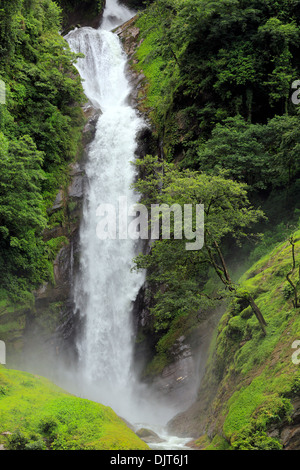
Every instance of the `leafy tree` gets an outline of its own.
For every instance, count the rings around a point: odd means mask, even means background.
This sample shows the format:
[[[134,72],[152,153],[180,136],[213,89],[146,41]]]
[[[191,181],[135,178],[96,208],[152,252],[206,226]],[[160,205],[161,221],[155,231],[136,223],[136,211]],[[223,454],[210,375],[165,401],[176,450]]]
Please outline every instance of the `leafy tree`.
[[[198,151],[198,157],[194,162],[194,167],[207,172],[217,173],[221,170],[226,170],[230,178],[248,184],[250,192],[269,191],[280,188],[287,188],[299,178],[299,115],[291,116],[286,115],[273,117],[266,125],[249,123],[239,115],[225,119],[222,124],[217,124],[212,133],[212,137],[202,144]]]
[[[52,256],[42,238],[42,231],[50,221],[46,209],[53,201],[61,184],[65,178],[67,165],[80,151],[81,135],[84,119],[80,106],[85,99],[79,74],[74,66],[78,56],[72,53],[63,37],[59,33],[61,22],[61,8],[51,0],[14,0],[0,3],[0,75],[6,86],[6,105],[0,105],[0,275],[1,285],[13,299],[18,299],[46,280],[52,279]]]
[[[187,0],[180,2],[173,0],[166,0],[162,2],[154,2],[152,6],[146,10],[146,24],[139,20],[143,33],[147,30],[146,41],[152,42],[147,56],[143,53],[141,67],[146,69],[146,74],[152,88],[159,87],[161,96],[165,96],[163,114],[161,101],[149,103],[159,134],[165,145],[166,155],[171,159],[186,156],[185,165],[196,163],[195,147],[209,138],[216,124],[221,123],[227,118],[239,115],[254,124],[264,124],[275,116],[289,113],[294,115],[294,109],[289,98],[291,82],[299,76],[300,70],[299,53],[299,16],[297,12],[297,2],[245,0],[238,2],[234,0],[219,1]],[[155,20],[154,12],[159,12],[160,20]],[[171,52],[170,47],[175,54],[176,62]],[[154,73],[159,67],[161,74]]]
[[[22,0],[12,0],[8,2],[5,0],[1,0],[0,3],[0,59],[7,56],[13,52],[17,38],[19,27],[20,21],[21,19],[18,14],[20,11],[22,4]]]
[[[41,192],[41,183],[43,176],[41,169],[43,154],[37,150],[35,144],[29,136],[24,136],[19,140],[9,141],[1,132],[0,135],[0,244],[0,259],[2,286],[14,290],[10,283],[14,284],[11,275],[20,278],[20,285],[25,277],[30,284],[34,284],[43,274],[40,269],[44,252],[41,236],[47,222]]]
[[[185,249],[183,241],[168,241],[161,239],[152,245],[150,253],[136,258],[136,265],[138,269],[145,268],[149,270],[149,280],[156,284],[157,293],[155,297],[156,304],[152,310],[158,323],[158,328],[166,328],[168,323],[174,316],[193,311],[196,312],[204,302],[206,306],[214,299],[201,291],[207,275],[207,268],[212,267],[228,292],[234,295],[239,295],[237,287],[231,280],[221,248],[221,244],[225,238],[231,237],[239,243],[245,236],[250,236],[249,227],[263,216],[262,211],[252,208],[248,200],[245,184],[235,182],[221,175],[210,176],[204,173],[188,170],[179,171],[174,164],[159,162],[157,157],[148,156],[144,159],[137,160],[136,164],[140,170],[141,178],[136,182],[135,187],[143,196],[142,200],[149,208],[151,204],[166,204],[170,207],[176,204],[183,208],[186,204],[190,204],[194,207],[199,204],[204,205],[205,223],[203,230],[204,245],[201,250],[189,251]],[[249,293],[243,293],[243,297],[248,300],[265,333],[265,322],[260,311]],[[197,218],[193,216],[193,231],[197,229]]]

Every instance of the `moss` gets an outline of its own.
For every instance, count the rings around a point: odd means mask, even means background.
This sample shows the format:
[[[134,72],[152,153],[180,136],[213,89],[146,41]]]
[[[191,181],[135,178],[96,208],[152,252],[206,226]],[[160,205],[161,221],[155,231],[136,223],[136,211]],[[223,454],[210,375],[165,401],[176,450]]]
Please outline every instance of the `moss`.
[[[252,381],[250,385],[235,392],[227,403],[228,413],[223,428],[225,436],[229,439],[234,435],[247,426],[249,422],[249,418],[256,409],[262,402],[264,393],[266,386],[265,376],[260,376]]]
[[[167,60],[155,51],[157,50],[157,45],[161,39],[161,31],[157,24],[157,20],[151,16],[143,14],[139,16],[136,25],[140,30],[141,41],[135,55],[135,62],[133,66],[138,73],[143,73],[145,77],[145,86],[141,91],[139,97],[139,106],[141,110],[149,115],[154,127],[159,135],[166,126],[168,129],[168,136],[164,135],[164,147],[170,154],[172,145],[177,142],[179,137],[176,134],[178,130],[178,124],[174,122],[175,117],[168,111],[171,109],[173,99],[172,92],[177,80],[178,71],[173,59]],[[167,127],[165,123],[170,120]]]
[[[267,435],[267,433],[263,432],[248,430],[244,430],[239,436],[232,444],[231,449],[234,450],[282,450],[282,445],[278,440]]]
[[[18,450],[28,449],[69,450],[85,449],[106,450],[110,449],[139,450],[148,449],[147,445],[137,437],[115,413],[110,408],[91,401],[75,397],[56,386],[45,378],[20,371],[13,370],[0,366],[0,390],[4,391],[0,396],[1,419],[0,424],[0,443],[9,449]],[[1,433],[10,432],[11,434],[9,438]]]
[[[213,439],[210,444],[205,447],[205,450],[229,450],[230,446],[228,442],[224,437],[217,435],[216,435]]]
[[[195,327],[199,326],[194,316],[185,314],[182,314],[173,320],[168,332],[160,338],[156,346],[156,350],[154,358],[147,366],[144,372],[144,377],[151,377],[162,373],[163,369],[172,363],[177,356],[176,344],[179,338],[183,336],[187,337],[192,332]]]
[[[286,274],[291,268],[292,261],[290,244],[286,242],[280,244],[267,255],[262,258],[243,275],[240,284],[241,289],[249,290],[267,321],[266,336],[263,335],[256,318],[250,309],[237,301],[232,302],[218,325],[214,349],[209,358],[203,383],[203,393],[200,389],[199,400],[202,392],[205,397],[206,389],[217,380],[218,384],[214,401],[210,403],[211,411],[206,419],[217,435],[224,435],[234,449],[282,449],[281,442],[268,436],[268,429],[283,422],[289,422],[292,411],[291,400],[300,394],[299,380],[300,374],[297,365],[292,362],[292,343],[300,337],[300,326],[299,309],[295,309],[291,298],[287,298],[285,289],[286,283]],[[296,265],[299,265],[300,244],[299,231],[294,234],[295,244]]]
[[[167,365],[169,365],[170,361],[165,353],[161,353],[161,354],[155,356],[152,361],[148,364],[143,374],[143,377],[154,377],[162,373],[162,372]]]

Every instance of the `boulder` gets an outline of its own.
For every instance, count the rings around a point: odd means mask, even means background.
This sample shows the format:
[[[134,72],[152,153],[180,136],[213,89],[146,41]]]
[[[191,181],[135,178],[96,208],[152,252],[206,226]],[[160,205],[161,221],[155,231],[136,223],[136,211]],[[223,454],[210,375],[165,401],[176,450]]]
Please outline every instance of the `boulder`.
[[[136,430],[136,435],[145,442],[148,443],[157,443],[164,442],[164,439],[160,438],[155,432],[149,429],[145,428],[142,428],[137,431]]]

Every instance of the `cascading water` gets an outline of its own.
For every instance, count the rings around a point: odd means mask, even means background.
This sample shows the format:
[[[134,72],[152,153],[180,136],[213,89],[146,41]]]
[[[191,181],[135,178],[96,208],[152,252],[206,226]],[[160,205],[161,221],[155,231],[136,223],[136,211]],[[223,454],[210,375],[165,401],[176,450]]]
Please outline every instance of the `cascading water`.
[[[125,101],[130,91],[125,74],[126,57],[123,52],[118,37],[110,32],[102,29],[82,28],[69,33],[67,39],[72,50],[83,53],[86,58],[78,61],[78,69],[84,81],[85,92],[95,108],[100,108],[102,113],[97,124],[96,136],[90,147],[86,171],[89,183],[89,189],[85,204],[81,234],[81,274],[75,287],[76,303],[85,317],[85,333],[79,344],[80,364],[87,383],[97,384],[97,393],[101,400],[122,411],[123,400],[119,399],[133,384],[134,379],[131,374],[132,352],[132,333],[131,316],[132,304],[144,280],[143,275],[131,273],[132,260],[136,254],[135,243],[130,239],[112,239],[102,240],[97,237],[96,231],[99,220],[96,215],[99,205],[110,204],[117,208],[120,197],[125,198],[129,206],[138,201],[130,187],[134,180],[134,169],[132,163],[136,147],[136,134],[144,124],[134,111]]]
[[[78,60],[77,67],[82,78],[85,93],[94,107],[101,110],[94,140],[90,146],[86,168],[89,186],[85,202],[81,232],[81,270],[75,285],[75,301],[84,319],[84,333],[78,345],[81,389],[80,395],[110,406],[118,413],[130,421],[149,422],[150,417],[156,421],[160,417],[162,423],[172,416],[173,412],[156,403],[154,409],[141,385],[136,382],[132,367],[133,343],[132,314],[133,303],[144,280],[144,274],[131,273],[132,259],[137,255],[135,242],[130,239],[99,239],[96,234],[98,219],[96,213],[100,204],[109,204],[118,207],[119,198],[126,198],[128,207],[137,202],[139,197],[129,188],[135,179],[133,163],[136,147],[137,131],[146,125],[127,102],[130,89],[125,70],[127,59],[117,35],[113,34],[110,30],[130,19],[134,14],[115,0],[107,0],[101,27],[97,30],[88,27],[76,29],[67,35],[66,39],[74,52],[83,53],[85,57]]]
[[[134,12],[119,3],[118,0],[107,0],[105,8],[101,25],[101,29],[112,31],[116,27],[132,18],[134,16]]]

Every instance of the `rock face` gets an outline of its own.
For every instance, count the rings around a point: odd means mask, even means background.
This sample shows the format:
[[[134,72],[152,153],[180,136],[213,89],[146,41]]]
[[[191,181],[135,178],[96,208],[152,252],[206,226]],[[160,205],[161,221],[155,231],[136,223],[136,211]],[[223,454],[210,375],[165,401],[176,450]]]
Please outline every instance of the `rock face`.
[[[270,429],[268,433],[270,437],[278,438],[282,444],[284,450],[300,450],[300,398],[298,398],[291,401],[294,409],[291,416],[291,421],[288,423],[284,422],[280,425],[275,426]]]
[[[136,16],[115,30],[116,35],[117,34],[122,42],[124,50],[128,57],[128,64],[127,71],[128,77],[132,90],[129,99],[130,103],[143,117],[148,123],[151,128],[151,123],[149,119],[149,111],[143,104],[146,97],[147,81],[142,71],[135,71],[134,65],[138,63],[136,56],[136,51],[142,42],[143,40],[139,38],[140,30],[135,26]]]
[[[78,2],[72,7],[66,8],[63,15],[63,29],[64,27],[63,35],[67,34],[70,30],[76,27],[82,27],[89,26],[94,28],[98,28],[100,24],[103,14],[103,10],[105,6],[106,0],[87,0],[84,2]]]

